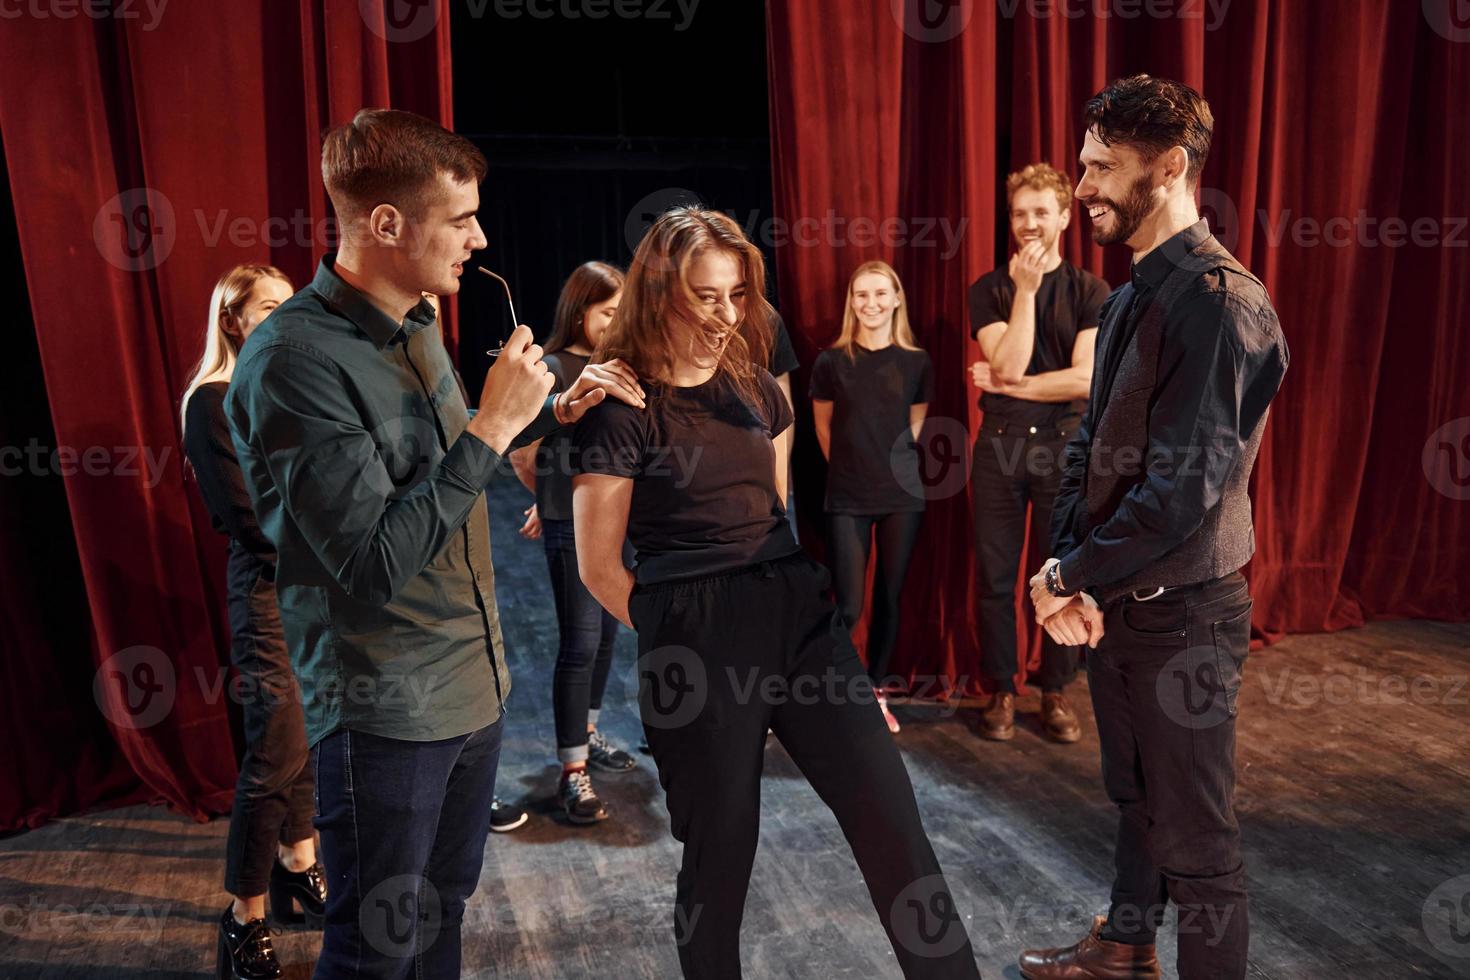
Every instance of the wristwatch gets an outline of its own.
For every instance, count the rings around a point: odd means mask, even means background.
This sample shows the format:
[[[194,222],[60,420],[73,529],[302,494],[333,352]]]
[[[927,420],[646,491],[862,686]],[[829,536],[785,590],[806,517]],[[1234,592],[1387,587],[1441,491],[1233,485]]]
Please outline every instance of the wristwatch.
[[[1046,572],[1044,580],[1047,590],[1052,595],[1058,597],[1069,597],[1076,594],[1076,590],[1065,591],[1060,580],[1059,569],[1059,561],[1049,566]]]

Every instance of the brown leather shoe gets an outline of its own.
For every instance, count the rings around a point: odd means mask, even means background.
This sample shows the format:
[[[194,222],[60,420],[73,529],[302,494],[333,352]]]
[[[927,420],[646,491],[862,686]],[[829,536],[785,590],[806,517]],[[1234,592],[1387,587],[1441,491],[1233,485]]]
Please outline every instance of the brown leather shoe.
[[[979,731],[982,737],[992,740],[1011,740],[1014,736],[1015,694],[1007,692],[997,692],[981,713]]]
[[[1072,743],[1081,739],[1081,728],[1077,715],[1062,692],[1043,693],[1041,715],[1045,735],[1052,740],[1063,743]]]
[[[1065,948],[1023,951],[1019,959],[1020,974],[1026,980],[1156,980],[1161,976],[1153,944],[1133,945],[1102,940],[1098,935],[1106,917],[1100,915],[1095,917],[1092,928],[1087,937],[1075,945]]]

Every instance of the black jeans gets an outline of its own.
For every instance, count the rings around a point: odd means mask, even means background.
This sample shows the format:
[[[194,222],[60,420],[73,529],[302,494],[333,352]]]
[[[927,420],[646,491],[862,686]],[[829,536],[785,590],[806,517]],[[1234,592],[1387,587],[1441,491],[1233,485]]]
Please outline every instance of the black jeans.
[[[618,627],[617,619],[603,609],[583,583],[578,569],[572,520],[542,520],[542,538],[552,585],[559,628],[559,651],[553,675],[553,705],[559,760],[563,762],[585,762],[588,756],[588,722],[597,718],[610,670]]]
[[[874,691],[828,595],[831,579],[825,569],[801,553],[783,559],[685,582],[633,588],[630,615],[638,632],[640,705],[646,736],[658,767],[673,836],[683,844],[682,866],[677,878],[674,927],[683,976],[703,980],[740,978],[740,929],[758,833],[760,785],[769,726],[842,827],[905,977],[978,978],[971,946],[921,822],[906,768],[875,704]]]
[[[461,966],[461,925],[466,901],[474,891],[481,872],[502,737],[503,718],[470,734],[428,742],[412,742],[341,729],[320,740],[314,748],[318,778],[316,826],[320,832],[329,893],[322,947],[314,975],[317,980],[344,978],[421,978],[457,980]]]
[[[1060,484],[1063,448],[1076,429],[1075,421],[1059,428],[1036,430],[997,419],[986,419],[975,442],[972,475],[972,503],[979,592],[979,640],[984,674],[997,691],[1015,692],[1018,673],[1016,591],[1027,527],[1027,507],[1030,503],[1032,538],[1041,542],[1041,555],[1050,556],[1050,517]],[[1059,691],[1077,677],[1078,647],[1059,645],[1043,632],[1039,682],[1044,691]]]
[[[887,674],[892,651],[898,635],[901,591],[923,518],[923,511],[882,515],[829,514],[829,563],[832,573],[839,612],[849,631],[856,625],[864,605],[869,548],[876,528],[877,556],[873,588],[873,609],[868,632],[868,673],[874,683],[881,686]]]
[[[232,635],[231,660],[239,674],[245,747],[239,769],[226,846],[225,890],[236,897],[265,895],[278,844],[292,844],[312,838],[313,772],[308,756],[301,695],[291,667],[278,610],[272,565],[261,561],[231,540],[227,568],[227,607]]]
[[[1099,732],[1105,789],[1119,811],[1111,907],[1102,938],[1129,943],[1152,943],[1168,899],[1179,909],[1178,964],[1181,980],[1244,978],[1249,934],[1247,897],[1237,822],[1233,811],[1237,698],[1249,645],[1252,601],[1244,577],[1237,572],[1211,581],[1170,591],[1144,602],[1128,597],[1105,606],[1104,638],[1088,660],[1089,683]]]

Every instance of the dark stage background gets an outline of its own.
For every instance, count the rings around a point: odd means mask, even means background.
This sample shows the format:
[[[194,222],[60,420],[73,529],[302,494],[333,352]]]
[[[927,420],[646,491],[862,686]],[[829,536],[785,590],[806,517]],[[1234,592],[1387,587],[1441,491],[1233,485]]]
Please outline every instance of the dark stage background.
[[[865,258],[889,258],[904,278],[915,325],[939,372],[933,415],[971,429],[976,417],[965,368],[978,355],[964,320],[964,288],[1006,253],[1002,182],[1008,170],[1043,157],[1075,173],[1081,102],[1114,76],[1141,70],[1182,78],[1210,98],[1218,123],[1203,199],[1224,241],[1271,286],[1294,357],[1256,471],[1258,557],[1250,566],[1260,637],[1352,626],[1381,615],[1465,619],[1470,579],[1470,430],[1465,164],[1470,153],[1470,24],[1453,20],[1454,3],[1319,3],[1255,0],[1170,6],[1204,16],[1039,17],[1028,2],[701,3],[683,30],[678,6],[633,18],[497,17],[495,6],[448,1],[383,8],[353,0],[168,5],[161,19],[24,16],[0,30],[0,123],[10,195],[0,240],[23,279],[12,288],[10,347],[0,371],[0,448],[41,451],[0,483],[0,614],[4,615],[0,732],[12,758],[0,779],[0,831],[101,804],[145,797],[201,818],[227,810],[235,776],[230,701],[217,686],[226,649],[222,549],[179,463],[177,396],[198,353],[209,287],[233,263],[271,260],[303,285],[329,241],[317,159],[320,132],[363,105],[393,105],[430,115],[477,140],[491,161],[480,217],[492,245],[479,260],[511,280],[520,316],[545,334],[561,277],[589,257],[624,262],[651,215],[686,196],[732,211],[773,259],[781,307],[805,363],[836,334],[847,272]],[[968,506],[962,481],[937,490],[908,587],[897,669],[973,691],[977,664]],[[488,348],[508,327],[498,286],[472,274],[445,327],[470,390],[478,391]],[[822,466],[812,435],[798,374],[797,490],[807,539],[819,553]],[[1076,215],[1063,252],[1116,284],[1126,271],[1121,250],[1103,256]],[[1429,221],[1420,243],[1387,238],[1385,220]],[[1343,245],[1310,241],[1332,218],[1348,222]],[[88,472],[50,451],[102,449]],[[855,218],[902,231],[859,233]]]

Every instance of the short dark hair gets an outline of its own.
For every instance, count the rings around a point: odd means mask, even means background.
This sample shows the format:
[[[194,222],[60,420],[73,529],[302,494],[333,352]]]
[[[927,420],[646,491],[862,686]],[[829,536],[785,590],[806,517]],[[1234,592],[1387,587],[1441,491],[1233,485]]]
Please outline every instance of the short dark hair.
[[[1179,82],[1141,74],[1116,80],[1089,100],[1084,107],[1084,119],[1088,129],[1106,146],[1118,143],[1134,146],[1149,164],[1162,152],[1174,146],[1184,147],[1188,158],[1186,177],[1189,186],[1196,186],[1208,155],[1213,129],[1213,116],[1208,103],[1197,91]]]
[[[485,157],[470,141],[417,114],[399,110],[365,108],[358,111],[352,121],[330,130],[325,136],[322,153],[322,177],[340,222],[350,220],[382,203],[391,203],[413,217],[421,214],[439,174],[447,172],[457,181],[482,181],[488,169]]]

